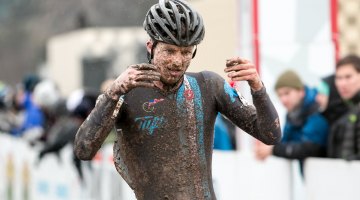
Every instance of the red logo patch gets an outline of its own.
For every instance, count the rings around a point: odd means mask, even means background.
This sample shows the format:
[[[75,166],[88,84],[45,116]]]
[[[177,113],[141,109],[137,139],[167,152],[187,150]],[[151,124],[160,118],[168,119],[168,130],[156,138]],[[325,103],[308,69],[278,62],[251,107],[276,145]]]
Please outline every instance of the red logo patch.
[[[194,98],[194,94],[192,90],[188,89],[184,91],[184,95],[187,100],[192,100]]]

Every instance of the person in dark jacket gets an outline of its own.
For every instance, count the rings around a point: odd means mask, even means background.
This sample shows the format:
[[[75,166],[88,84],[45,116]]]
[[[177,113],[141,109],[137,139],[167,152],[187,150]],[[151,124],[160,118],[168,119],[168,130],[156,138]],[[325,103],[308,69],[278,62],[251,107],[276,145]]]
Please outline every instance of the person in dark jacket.
[[[33,97],[33,93],[37,84],[41,82],[41,78],[36,75],[27,75],[24,79],[21,86],[21,91],[17,91],[19,92],[18,102],[21,109],[24,109],[24,119],[20,126],[16,127],[11,130],[11,134],[16,137],[22,137],[26,136],[28,138],[36,138],[42,134],[42,131],[46,121],[46,117],[44,113],[39,106],[34,103]]]
[[[275,86],[275,89],[281,102],[287,110],[286,120],[283,132],[283,137],[280,144],[268,147],[260,144],[256,146],[256,157],[261,160],[265,159],[270,155],[292,159],[298,159],[301,164],[306,157],[321,157],[325,156],[326,144],[329,127],[327,120],[319,113],[319,106],[316,100],[317,91],[304,85],[298,75],[293,71],[290,70],[283,73],[278,79]]]
[[[327,119],[329,124],[333,124],[338,118],[342,116],[348,111],[348,107],[345,102],[340,96],[336,88],[335,83],[335,74],[333,74],[323,78],[317,88],[318,92],[316,99],[320,106],[321,112],[323,116]]]
[[[335,85],[341,97],[347,104],[349,111],[341,116],[331,127],[328,143],[327,156],[333,158],[340,158],[348,160],[360,160],[360,123],[359,119],[360,115],[360,57],[353,55],[349,55],[340,60],[339,61],[336,66],[335,79]]]

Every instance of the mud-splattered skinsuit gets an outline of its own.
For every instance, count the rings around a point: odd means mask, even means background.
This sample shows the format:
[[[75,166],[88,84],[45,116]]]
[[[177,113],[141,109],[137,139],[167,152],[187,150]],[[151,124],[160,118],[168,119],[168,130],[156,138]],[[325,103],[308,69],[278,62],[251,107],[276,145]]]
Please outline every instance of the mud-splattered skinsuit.
[[[265,88],[252,94],[255,107],[251,106],[244,106],[239,99],[237,94],[223,78],[211,72],[203,72],[199,73],[187,73],[186,79],[176,92],[169,94],[163,94],[158,89],[138,88],[134,89],[125,95],[124,102],[115,123],[118,138],[114,145],[114,157],[116,169],[127,182],[134,191],[138,199],[154,200],[159,199],[181,200],[216,199],[213,188],[212,181],[211,167],[213,140],[214,124],[217,113],[221,112],[243,130],[267,144],[273,144],[279,141],[281,136],[278,115],[267,94]],[[95,141],[97,132],[100,127],[109,127],[101,130],[109,131],[114,124],[110,117],[113,112],[116,102],[102,94],[99,99],[95,108],[79,130],[78,134],[93,134]]]

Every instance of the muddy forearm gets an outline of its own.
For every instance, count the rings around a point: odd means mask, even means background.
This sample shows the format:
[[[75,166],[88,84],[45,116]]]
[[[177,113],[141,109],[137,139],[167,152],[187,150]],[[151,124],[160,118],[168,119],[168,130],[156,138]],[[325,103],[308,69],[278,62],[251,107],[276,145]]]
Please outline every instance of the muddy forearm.
[[[111,118],[115,109],[117,102],[103,94],[99,96],[99,97],[95,107],[88,117],[83,123],[77,132],[74,144],[74,149],[76,156],[80,159],[84,160],[88,160],[92,159],[101,146],[111,130],[114,126],[114,119]]]
[[[256,108],[257,116],[257,125],[259,130],[259,134],[257,138],[266,144],[271,145],[278,143],[281,139],[281,130],[279,122],[279,118],[277,112],[268,95],[266,92],[265,86],[260,90],[252,93],[253,98],[253,102]]]

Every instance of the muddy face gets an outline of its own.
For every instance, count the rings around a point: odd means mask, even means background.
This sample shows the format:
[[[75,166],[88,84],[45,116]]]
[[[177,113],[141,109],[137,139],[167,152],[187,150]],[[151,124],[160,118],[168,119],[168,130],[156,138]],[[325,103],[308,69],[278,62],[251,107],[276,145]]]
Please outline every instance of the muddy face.
[[[161,82],[166,85],[175,85],[183,76],[190,64],[192,57],[194,46],[186,47],[180,47],[160,42],[156,46],[154,50],[153,64],[158,67],[161,74]],[[148,41],[147,47],[150,52],[153,43]]]

